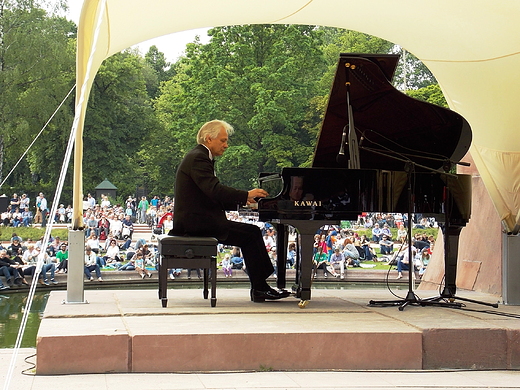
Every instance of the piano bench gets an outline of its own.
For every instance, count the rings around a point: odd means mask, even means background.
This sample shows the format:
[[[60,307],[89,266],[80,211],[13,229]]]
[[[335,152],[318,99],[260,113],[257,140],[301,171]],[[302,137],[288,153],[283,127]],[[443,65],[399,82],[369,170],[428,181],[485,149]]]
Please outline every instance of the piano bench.
[[[166,235],[158,236],[159,264],[159,298],[162,303],[162,307],[167,307],[167,292],[168,270],[175,268],[198,269],[203,269],[204,279],[203,298],[208,300],[208,283],[211,275],[211,306],[216,307],[216,289],[217,269],[216,264],[217,246],[218,242],[216,238],[210,237],[172,236]]]

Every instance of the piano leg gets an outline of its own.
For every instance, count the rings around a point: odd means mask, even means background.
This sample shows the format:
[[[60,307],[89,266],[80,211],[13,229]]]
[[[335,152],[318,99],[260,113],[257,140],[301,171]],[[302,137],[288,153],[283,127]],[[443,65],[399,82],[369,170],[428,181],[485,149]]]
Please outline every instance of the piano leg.
[[[281,223],[276,224],[277,238],[276,246],[277,260],[277,289],[285,289],[286,285],[286,267],[287,251],[288,235],[288,231],[287,226]]]
[[[458,252],[459,240],[462,226],[450,226],[445,229],[444,233],[447,244],[445,248],[445,285],[441,296],[450,297],[454,296],[456,292],[456,282],[457,268]]]
[[[293,220],[287,223],[296,228],[300,236],[301,248],[296,277],[296,296],[302,300],[302,302],[307,301],[311,299],[311,287],[312,281],[314,234],[325,224],[334,224],[339,225],[340,221],[325,221]],[[299,306],[304,307],[305,303]]]
[[[489,303],[460,297],[456,295],[456,285],[457,267],[459,240],[461,231],[463,226],[453,226],[449,225],[444,227],[443,231],[445,239],[445,285],[440,295],[436,297],[425,298],[421,301],[422,305],[432,304],[441,305],[448,305],[454,307],[461,307],[463,305],[454,301],[457,300],[475,303],[498,308],[498,304],[494,303]]]
[[[311,290],[312,278],[313,262],[312,264],[313,253],[314,235],[316,231],[315,229],[312,234],[301,234],[301,254],[300,271],[298,283],[298,288],[297,295],[302,301],[311,300]]]

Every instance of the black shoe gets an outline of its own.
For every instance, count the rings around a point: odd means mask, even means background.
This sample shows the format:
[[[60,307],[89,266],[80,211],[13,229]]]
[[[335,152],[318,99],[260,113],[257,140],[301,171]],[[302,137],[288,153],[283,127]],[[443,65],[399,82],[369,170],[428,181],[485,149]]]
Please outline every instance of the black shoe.
[[[256,302],[263,302],[267,299],[269,300],[273,300],[282,299],[287,297],[291,294],[287,291],[283,290],[278,291],[271,288],[267,289],[269,290],[263,291],[252,289],[251,289],[250,295],[251,297],[251,301]]]

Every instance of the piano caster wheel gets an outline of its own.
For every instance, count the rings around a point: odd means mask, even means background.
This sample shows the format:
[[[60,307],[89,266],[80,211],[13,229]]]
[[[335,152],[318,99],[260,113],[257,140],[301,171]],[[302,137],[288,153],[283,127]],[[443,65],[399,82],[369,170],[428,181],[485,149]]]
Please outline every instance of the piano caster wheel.
[[[308,305],[309,301],[307,300],[300,300],[300,302],[298,304],[299,308],[303,309],[304,308]]]

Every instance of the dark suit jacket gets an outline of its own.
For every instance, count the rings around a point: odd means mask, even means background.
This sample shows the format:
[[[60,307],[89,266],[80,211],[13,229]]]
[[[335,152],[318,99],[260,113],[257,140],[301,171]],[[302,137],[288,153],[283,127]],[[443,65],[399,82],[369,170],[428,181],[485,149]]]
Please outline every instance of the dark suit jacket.
[[[171,234],[215,237],[219,240],[225,240],[228,235],[228,221],[224,210],[236,209],[238,205],[246,205],[248,192],[222,185],[214,173],[214,163],[210,160],[208,149],[202,145],[198,145],[187,154],[179,166],[176,177],[175,188],[174,217],[174,229]]]

